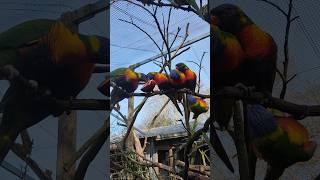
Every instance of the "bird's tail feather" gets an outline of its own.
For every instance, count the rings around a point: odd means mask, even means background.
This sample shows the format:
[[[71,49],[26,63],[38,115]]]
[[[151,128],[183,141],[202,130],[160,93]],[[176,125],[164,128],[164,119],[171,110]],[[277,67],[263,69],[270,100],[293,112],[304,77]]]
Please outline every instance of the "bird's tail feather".
[[[178,111],[181,115],[182,117],[183,115],[183,114],[177,102],[177,100],[174,96],[170,95],[168,95],[169,98],[172,102]]]
[[[226,100],[216,100],[214,103],[214,113],[215,119],[221,128],[224,129],[227,127],[233,114],[233,110],[234,100],[224,99]]]
[[[127,98],[127,94],[121,90],[116,88],[114,88],[111,92],[110,98],[111,96],[111,102],[110,100],[111,107],[124,99]]]
[[[215,137],[209,140],[212,142],[210,142],[220,159],[221,159],[229,170],[233,173],[234,173],[234,169],[224,148],[221,141],[218,136],[215,129],[213,128],[214,129],[210,130],[212,136],[214,136]]]

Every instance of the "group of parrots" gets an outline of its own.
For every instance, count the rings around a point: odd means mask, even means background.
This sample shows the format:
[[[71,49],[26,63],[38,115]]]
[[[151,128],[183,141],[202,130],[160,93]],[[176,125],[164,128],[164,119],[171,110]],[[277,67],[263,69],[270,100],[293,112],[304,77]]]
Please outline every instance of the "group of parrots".
[[[53,97],[66,100],[76,97],[84,88],[90,79],[95,63],[106,64],[109,56],[109,39],[94,35],[85,35],[74,32],[60,20],[38,19],[25,22],[17,25],[0,34],[0,67],[12,66],[25,78],[38,82],[38,89],[48,89]],[[276,73],[277,53],[277,46],[273,38],[254,23],[238,6],[230,4],[222,4],[210,10],[211,44],[211,55],[210,59],[213,68],[211,68],[213,89],[215,91],[226,86],[236,86],[240,84],[247,86],[254,86],[256,90],[271,94]],[[310,141],[307,129],[293,118],[282,113],[275,114],[266,107],[258,104],[247,104],[246,115],[248,137],[248,147],[250,155],[250,173],[254,175],[256,157],[262,158],[269,164],[267,172],[266,179],[276,179],[280,177],[286,168],[297,162],[306,161],[312,158],[316,147],[316,142]],[[141,91],[151,94],[156,86],[167,95],[182,115],[178,102],[182,101],[183,93],[176,91],[183,89],[195,92],[197,81],[197,75],[183,63],[179,63],[168,73],[151,72],[147,74],[139,73],[129,68],[121,68],[114,70],[98,88],[101,93],[108,95],[109,91],[110,81],[115,84],[111,93],[111,104],[115,104],[126,98],[137,89],[140,82],[144,83]],[[12,81],[1,101],[0,110],[3,114],[0,126],[0,163],[2,162],[17,137],[21,131],[39,122],[50,115],[58,116],[65,110],[43,98],[39,98],[37,94],[30,93],[24,86]],[[215,99],[214,104],[214,118],[223,129],[228,127],[233,114],[234,99]],[[205,101],[200,97],[187,93],[186,99],[190,111],[194,113],[194,118],[208,111],[208,107]]]
[[[233,86],[244,87],[240,85],[253,87],[258,91],[271,94],[276,73],[277,53],[277,45],[272,37],[253,22],[244,12],[240,7],[232,4],[222,4],[211,9],[209,15],[211,31],[211,63],[213,64],[211,80],[215,91],[226,86]],[[246,138],[249,155],[249,162],[251,179],[254,179],[255,175],[256,157],[261,158],[268,163],[268,167],[265,179],[270,180],[278,179],[283,173],[286,168],[298,162],[307,161],[311,159],[316,149],[316,142],[310,141],[307,129],[294,118],[276,110],[270,109],[259,104],[248,104],[246,107],[246,119],[247,125],[246,130],[248,139]],[[233,114],[234,99],[213,99],[213,105],[214,117],[222,129],[227,128],[230,120]]]
[[[107,88],[103,88],[109,81],[113,82],[116,86],[112,90],[110,95],[111,97],[111,104],[114,105],[124,99],[129,97],[130,93],[133,93],[138,88],[139,82],[144,84],[141,90],[146,93],[150,93],[154,91],[155,86],[158,86],[159,90],[164,92],[172,102],[175,106],[180,114],[183,115],[183,114],[177,102],[182,102],[183,94],[184,93],[176,91],[183,89],[187,90],[191,92],[195,92],[196,87],[197,83],[197,77],[196,73],[191,70],[188,66],[183,63],[177,63],[175,69],[170,70],[170,73],[150,72],[146,74],[136,72],[130,68],[120,68],[113,70],[110,74],[109,78],[104,81],[98,88],[101,92],[101,93],[106,94]],[[193,118],[196,119],[199,115],[208,111],[208,106],[204,99],[195,95],[187,94],[186,100],[190,111],[194,113]]]

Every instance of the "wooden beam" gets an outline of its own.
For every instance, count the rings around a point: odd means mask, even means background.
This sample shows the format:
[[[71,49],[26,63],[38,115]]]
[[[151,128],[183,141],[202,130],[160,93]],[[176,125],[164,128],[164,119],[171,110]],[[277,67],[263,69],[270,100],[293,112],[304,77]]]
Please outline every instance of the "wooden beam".
[[[76,153],[76,128],[77,124],[76,119],[76,111],[73,111],[68,115],[65,113],[59,117],[58,128],[58,135],[57,156],[57,168],[56,172],[57,176],[56,180],[67,180],[72,179],[75,172],[75,166],[71,167],[68,172],[64,171],[64,167],[65,163],[69,162],[70,158]]]

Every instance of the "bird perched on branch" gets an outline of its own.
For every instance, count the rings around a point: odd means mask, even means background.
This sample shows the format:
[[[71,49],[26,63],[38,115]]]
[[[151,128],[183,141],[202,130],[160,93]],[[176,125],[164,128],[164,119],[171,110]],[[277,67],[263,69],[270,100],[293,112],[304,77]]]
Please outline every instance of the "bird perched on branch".
[[[194,73],[191,69],[190,70],[188,66],[183,63],[179,63],[177,64],[176,65],[176,69],[184,73],[186,78],[185,86],[184,87],[192,91],[193,92],[195,92],[195,90],[197,82],[197,77],[196,73]]]
[[[199,115],[208,111],[208,107],[206,102],[201,98],[196,96],[190,95],[188,93],[187,98],[187,100],[189,108],[190,111],[193,112],[194,116],[193,114],[193,119],[197,119]]]
[[[63,23],[57,20],[40,19],[23,22],[5,31],[0,34],[0,68],[9,65],[17,69],[20,75],[27,79],[35,80],[38,85],[38,89],[48,89],[51,93],[52,97],[65,100],[76,97],[80,91],[84,89],[90,78],[94,68],[94,63],[106,64],[109,53],[109,41],[106,37],[84,35],[73,32]],[[64,110],[49,102],[38,94],[30,94],[23,85],[13,82],[7,90],[1,101],[3,109],[3,116],[0,127],[0,164],[8,152],[15,139],[21,131],[39,122],[50,115],[59,116]]]
[[[276,72],[277,54],[277,46],[271,35],[268,34],[259,27],[246,15],[244,11],[237,6],[232,4],[223,4],[214,8],[210,11],[211,23],[214,25],[219,27],[222,31],[230,33],[236,37],[242,48],[244,53],[243,62],[241,63],[240,74],[236,75],[240,78],[239,82],[247,86],[254,86],[258,92],[259,91],[270,94],[272,93],[273,86]],[[251,178],[254,177],[256,158],[254,157],[252,152],[249,152],[250,163]]]
[[[153,79],[156,83],[160,90],[163,91],[173,90],[174,88],[171,81],[169,76],[163,73],[153,72],[149,72],[147,75],[149,79]],[[165,95],[169,96],[168,97],[172,102],[180,114],[183,115],[181,110],[179,106],[176,98],[174,94],[173,93],[169,93]]]
[[[212,79],[213,89],[216,91],[226,86],[234,86],[241,82],[241,64],[243,61],[244,56],[244,52],[237,38],[233,34],[223,31],[218,27],[211,23],[211,52],[212,74]],[[216,99],[213,101],[214,115],[216,120],[221,128],[226,128],[233,114],[234,99]]]
[[[152,92],[153,91],[155,86],[156,86],[156,82],[152,79],[151,79],[147,81],[141,89],[141,91],[148,93],[148,92]]]
[[[278,179],[283,173],[286,168],[296,163],[310,160],[312,157],[316,148],[316,144],[314,141],[310,141],[307,129],[291,117],[279,116],[275,116],[264,107],[260,105],[247,105],[247,116],[249,128],[249,133],[251,146],[257,156],[265,160],[269,165],[265,180],[271,180]]]
[[[238,40],[243,50],[245,55],[243,65],[243,70],[241,75],[242,79],[242,83],[248,86],[254,86],[259,91],[271,93],[273,86],[275,78],[276,71],[277,53],[277,46],[272,36],[265,32],[250,19],[244,12],[244,11],[237,6],[232,4],[223,4],[218,6],[211,10],[211,16],[212,24],[217,26],[223,31],[233,34]]]
[[[186,77],[184,73],[176,69],[172,69],[170,72],[170,78],[172,86],[175,90],[179,90],[184,88],[186,81]],[[177,99],[180,103],[183,97],[183,94],[181,93],[176,92],[174,95],[176,99]]]
[[[138,73],[133,70],[134,69],[128,68],[119,68],[114,70],[110,73],[110,82],[111,81],[115,83],[117,87],[113,87],[113,89],[111,92],[111,104],[113,105],[128,97],[128,93],[133,93],[138,87],[140,81],[142,81],[146,82],[148,79],[146,75],[142,73]],[[104,86],[102,84],[100,87]],[[109,81],[109,80],[107,80],[105,81]]]

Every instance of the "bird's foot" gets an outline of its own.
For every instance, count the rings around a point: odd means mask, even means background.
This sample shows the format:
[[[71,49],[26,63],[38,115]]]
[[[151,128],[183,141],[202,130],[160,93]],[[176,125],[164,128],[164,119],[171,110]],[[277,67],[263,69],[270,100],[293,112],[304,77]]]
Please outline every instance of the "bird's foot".
[[[28,81],[31,88],[31,89],[36,90],[38,90],[39,85],[37,81],[34,80],[30,80]]]
[[[6,77],[4,79],[12,80],[12,79],[16,78],[20,74],[18,70],[12,65],[5,65],[2,69],[2,73],[1,71],[2,76]]]
[[[252,90],[253,92],[254,88],[255,87],[248,87],[241,83],[239,83],[234,86],[239,89],[241,90],[245,97],[251,96],[250,95]]]
[[[119,103],[116,103],[115,107],[114,108],[119,111],[120,111],[120,107]]]

